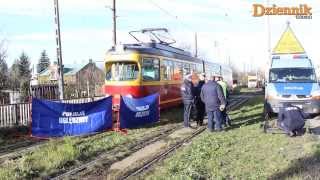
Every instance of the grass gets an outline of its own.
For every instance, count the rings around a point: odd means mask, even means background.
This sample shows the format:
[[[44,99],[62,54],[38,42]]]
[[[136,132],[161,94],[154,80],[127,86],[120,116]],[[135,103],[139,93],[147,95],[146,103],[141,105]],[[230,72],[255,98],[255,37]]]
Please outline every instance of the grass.
[[[114,132],[106,132],[89,138],[71,137],[64,137],[63,142],[56,140],[50,140],[48,143],[33,151],[25,154],[19,159],[7,161],[0,165],[0,179],[30,179],[49,176],[51,174],[57,173],[59,170],[71,165],[80,164],[95,157],[98,154],[112,149],[123,144],[138,140],[145,136],[151,135],[154,132],[165,126],[170,126],[174,123],[180,123],[182,120],[182,110],[175,108],[170,111],[161,114],[160,122],[146,127],[129,130],[128,135],[124,135]]]
[[[244,106],[240,109],[230,113],[234,127],[225,132],[219,133],[212,133],[206,132],[197,137],[190,145],[180,150],[175,154],[164,161],[161,165],[151,172],[145,175],[147,179],[302,179],[308,176],[312,178],[320,177],[320,142],[313,136],[308,134],[298,137],[290,138],[282,134],[264,134],[260,128],[261,116],[263,108],[263,97],[260,96],[251,100]]]

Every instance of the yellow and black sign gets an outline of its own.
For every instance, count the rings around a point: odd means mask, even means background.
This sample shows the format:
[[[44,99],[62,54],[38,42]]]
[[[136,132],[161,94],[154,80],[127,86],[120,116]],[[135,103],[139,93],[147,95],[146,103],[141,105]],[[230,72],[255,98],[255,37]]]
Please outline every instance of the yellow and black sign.
[[[280,39],[277,44],[273,50],[273,54],[292,54],[305,53],[305,51],[303,47],[293,32],[289,24],[286,30],[282,35]]]

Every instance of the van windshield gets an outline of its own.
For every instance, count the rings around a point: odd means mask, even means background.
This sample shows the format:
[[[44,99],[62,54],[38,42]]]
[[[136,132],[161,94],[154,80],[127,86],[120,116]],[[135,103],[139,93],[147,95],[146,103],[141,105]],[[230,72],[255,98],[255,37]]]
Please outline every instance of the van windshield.
[[[270,70],[270,82],[313,82],[311,83],[316,82],[316,78],[315,74],[314,69],[308,68],[275,68]]]
[[[113,81],[128,81],[137,79],[138,73],[139,73],[139,69],[137,63],[133,62],[114,62],[110,63],[107,63],[106,66],[106,80]]]

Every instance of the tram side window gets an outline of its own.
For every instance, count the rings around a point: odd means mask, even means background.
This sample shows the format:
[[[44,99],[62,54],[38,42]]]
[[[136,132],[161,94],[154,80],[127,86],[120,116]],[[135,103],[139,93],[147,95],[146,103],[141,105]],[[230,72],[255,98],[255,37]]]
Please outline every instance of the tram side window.
[[[191,74],[190,64],[185,63],[183,66],[183,77],[184,77],[189,74]]]
[[[182,68],[183,70],[182,65],[183,67],[182,63],[178,62],[174,62],[174,72],[173,79],[176,80],[182,80]]]
[[[203,65],[201,64],[197,64],[196,67],[196,72],[198,73],[202,73],[203,71]]]
[[[169,60],[163,60],[162,63],[161,68],[162,70],[163,80],[172,80],[174,72],[174,69],[173,62]]]
[[[145,81],[149,81],[160,80],[160,68],[159,59],[157,58],[143,58],[143,63],[142,72],[143,80]]]
[[[197,72],[196,69],[196,65],[195,64],[191,64],[190,67],[191,67],[191,71],[192,73],[196,73]]]

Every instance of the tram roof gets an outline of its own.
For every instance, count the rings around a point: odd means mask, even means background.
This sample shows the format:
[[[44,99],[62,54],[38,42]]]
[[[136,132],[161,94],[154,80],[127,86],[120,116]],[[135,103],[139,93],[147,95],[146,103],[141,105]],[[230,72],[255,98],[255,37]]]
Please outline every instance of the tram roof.
[[[178,48],[173,47],[165,44],[155,43],[142,43],[138,44],[124,44],[114,47],[107,52],[114,54],[115,54],[133,51],[138,52],[142,54],[146,54],[162,56],[170,58],[180,59],[195,62],[200,62],[203,60],[191,56],[191,53]]]

